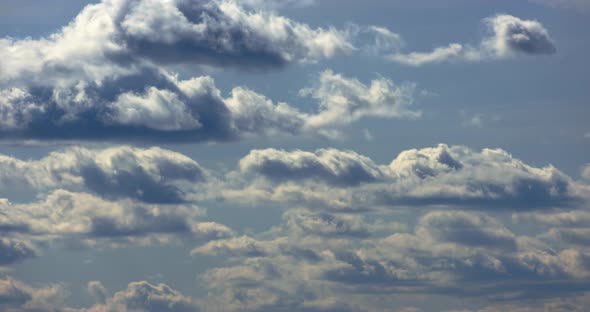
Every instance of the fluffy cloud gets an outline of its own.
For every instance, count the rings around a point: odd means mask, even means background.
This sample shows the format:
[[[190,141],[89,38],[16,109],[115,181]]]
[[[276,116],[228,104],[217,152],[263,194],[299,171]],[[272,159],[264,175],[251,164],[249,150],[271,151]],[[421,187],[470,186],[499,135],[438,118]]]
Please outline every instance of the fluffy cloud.
[[[155,285],[145,281],[129,283],[127,289],[117,292],[111,297],[106,299],[104,303],[94,306],[84,311],[91,312],[128,311],[151,311],[174,312],[196,312],[200,311],[198,304],[191,298],[170,287],[165,284],[157,284]],[[95,282],[91,284],[93,288],[104,288],[101,283]]]
[[[193,298],[186,296],[165,284],[154,284],[144,281],[133,282],[129,283],[126,289],[117,292],[110,296],[104,286],[99,281],[92,281],[88,283],[88,291],[92,294],[100,293],[99,303],[87,308],[75,308],[67,306],[65,302],[67,295],[65,287],[58,285],[51,285],[40,288],[31,286],[12,278],[0,278],[0,307],[3,311],[16,312],[48,312],[53,311],[76,312],[137,312],[141,311],[152,312],[158,311],[167,312],[196,312],[200,311],[199,305]]]
[[[431,63],[436,63],[459,60],[470,61],[478,61],[490,59],[499,59],[506,58],[518,55],[533,55],[552,54],[556,52],[555,44],[547,31],[539,21],[531,20],[523,20],[510,15],[498,15],[482,20],[491,35],[482,39],[481,43],[477,46],[466,45],[457,43],[453,43],[443,47],[438,47],[430,52],[414,52],[406,54],[396,53],[386,56],[387,59],[404,65],[419,66]]]
[[[71,23],[59,32],[41,40],[26,39],[22,40],[4,39],[0,42],[2,57],[2,81],[34,75],[57,73],[63,78],[68,74],[87,75],[97,80],[113,74],[136,70],[143,59],[157,64],[186,63],[209,65],[258,67],[279,66],[292,62],[313,61],[353,49],[345,34],[334,29],[313,29],[308,26],[265,11],[247,11],[231,1],[202,1],[180,0],[162,2],[149,0],[116,0],[86,6]]]
[[[371,81],[369,86],[355,79],[350,79],[328,70],[321,74],[318,82],[314,87],[301,90],[300,95],[309,96],[319,101],[319,109],[318,113],[309,117],[308,127],[322,127],[329,125],[347,124],[364,117],[399,118],[416,118],[421,115],[419,111],[412,110],[414,85],[405,85],[397,86],[390,79],[382,78]]]
[[[224,195],[229,198],[240,197],[269,200],[320,203],[337,208],[354,209],[387,205],[434,206],[451,206],[458,205],[478,209],[521,210],[571,206],[584,198],[587,186],[575,181],[552,166],[539,168],[530,166],[499,149],[484,149],[480,152],[461,146],[449,146],[442,144],[436,147],[403,151],[388,165],[378,165],[365,157],[352,152],[332,150],[320,150],[313,153],[298,151],[289,152],[270,149],[253,151],[241,160],[239,169],[248,184],[243,190],[227,190]],[[251,180],[252,176],[260,179]]]
[[[412,110],[414,87],[410,85],[397,86],[391,80],[384,78],[375,80],[368,86],[353,78],[347,78],[328,70],[323,72],[317,85],[302,92],[320,101],[318,113],[307,114],[286,103],[276,103],[262,95],[243,87],[235,87],[228,98],[223,98],[210,76],[181,80],[163,71],[145,70],[140,73],[119,77],[100,83],[79,83],[69,86],[16,87],[0,90],[0,139],[68,140],[155,141],[189,142],[234,140],[249,135],[319,133],[351,123],[364,117],[399,118],[417,118],[421,112]]]
[[[63,302],[66,296],[66,292],[63,286],[59,285],[52,285],[42,288],[34,288],[19,281],[8,277],[9,278],[0,278],[0,307],[3,311],[16,312],[20,311],[33,312],[55,311],[63,307]]]
[[[308,26],[265,11],[249,11],[231,1],[198,1],[107,0],[88,6],[67,26],[59,32],[42,39],[0,39],[0,138],[4,140],[73,140],[77,139],[123,141],[228,141],[245,135],[276,132],[300,133],[305,115],[285,104],[274,104],[264,97],[244,88],[233,89],[231,98],[224,99],[210,77],[199,77],[180,80],[170,70],[170,66],[216,66],[259,69],[278,67],[297,62],[312,62],[354,50],[347,32],[333,29],[313,29]]]
[[[183,155],[175,152],[158,148],[143,149],[122,146],[103,149],[89,149],[81,147],[72,147],[51,153],[47,156],[38,160],[23,160],[0,154],[0,183],[4,193],[27,188],[44,191],[57,188],[80,189],[87,190],[106,198],[129,198],[152,203],[179,203],[184,201],[188,193],[195,189],[195,185],[206,180],[207,172],[198,163]]]
[[[196,248],[193,252],[202,255],[225,255],[229,266],[211,269],[201,277],[212,291],[205,302],[229,311],[303,311],[318,303],[319,298],[330,298],[322,308],[331,311],[349,311],[396,311],[395,295],[434,294],[465,298],[512,298],[519,299],[541,298],[548,299],[585,289],[590,272],[588,248],[577,249],[542,241],[534,237],[517,235],[498,219],[486,214],[451,210],[427,212],[419,218],[412,232],[400,232],[393,227],[375,227],[375,223],[368,222],[355,216],[313,212],[309,210],[296,209],[286,211],[282,224],[260,238],[246,237],[215,241]],[[558,293],[548,294],[547,287],[563,285],[564,281],[571,287]],[[359,228],[364,235],[349,235],[359,232]],[[392,300],[381,300],[385,296]]]
[[[332,149],[322,149],[315,152],[295,151],[291,152],[273,149],[254,150],[240,160],[239,168],[242,173],[254,173],[262,176],[274,182],[281,182],[301,180],[323,181],[329,184],[348,186],[358,185],[364,182],[374,182],[385,179],[386,173],[370,159],[351,151],[343,151]]]
[[[35,241],[60,242],[64,244],[78,246],[83,245],[90,246],[102,243],[111,244],[115,246],[128,243],[143,244],[154,242],[165,242],[174,237],[183,237],[204,241],[221,238],[233,235],[232,230],[220,224],[209,222],[200,222],[196,220],[204,213],[201,208],[190,205],[154,205],[140,204],[129,201],[110,202],[89,194],[55,190],[44,199],[34,203],[24,204],[15,204],[5,203],[0,206],[0,227],[11,230],[6,234],[18,237],[27,237]],[[13,257],[31,254],[25,245],[12,244],[6,246],[19,247],[20,254],[13,253]]]

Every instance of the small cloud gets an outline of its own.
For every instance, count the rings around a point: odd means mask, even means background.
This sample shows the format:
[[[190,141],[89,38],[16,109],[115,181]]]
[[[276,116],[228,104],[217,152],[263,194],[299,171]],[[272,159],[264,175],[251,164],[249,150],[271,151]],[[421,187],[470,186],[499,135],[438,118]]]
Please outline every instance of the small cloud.
[[[371,142],[374,140],[374,137],[371,132],[367,129],[363,129],[363,137],[364,137],[366,141]]]

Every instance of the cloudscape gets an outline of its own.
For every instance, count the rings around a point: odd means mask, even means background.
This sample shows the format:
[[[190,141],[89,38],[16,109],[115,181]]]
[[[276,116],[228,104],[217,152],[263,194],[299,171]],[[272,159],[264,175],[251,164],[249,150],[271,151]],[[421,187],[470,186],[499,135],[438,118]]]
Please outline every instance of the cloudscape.
[[[274,312],[587,311],[590,304],[590,140],[588,4],[579,0],[542,1],[220,0],[0,0],[0,311],[21,312]]]

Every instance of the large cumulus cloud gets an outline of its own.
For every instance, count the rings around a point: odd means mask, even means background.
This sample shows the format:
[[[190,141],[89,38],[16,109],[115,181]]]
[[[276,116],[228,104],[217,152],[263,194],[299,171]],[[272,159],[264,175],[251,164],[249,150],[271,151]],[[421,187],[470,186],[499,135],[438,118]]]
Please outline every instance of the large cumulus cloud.
[[[196,1],[106,0],[85,7],[73,21],[59,32],[40,39],[24,39],[4,38],[0,40],[0,138],[4,140],[51,140],[196,141],[227,141],[247,135],[271,132],[299,133],[305,130],[309,116],[284,103],[276,103],[244,87],[236,87],[228,98],[223,97],[211,78],[207,76],[179,79],[173,71],[175,66],[197,69],[204,66],[265,69],[283,66],[290,63],[310,62],[355,50],[349,39],[354,33],[332,29],[314,28],[262,10],[250,11],[231,1]],[[344,95],[356,97],[350,102],[376,108],[361,109],[361,116],[373,116],[394,107],[395,113],[387,113],[387,117],[400,117],[400,100],[396,96],[400,91],[389,81],[371,86],[376,96],[382,94],[387,103],[374,103],[348,92]],[[323,113],[333,109],[321,103]]]
[[[389,165],[378,165],[366,157],[349,151],[319,150],[314,153],[301,151],[255,150],[241,160],[238,172],[250,183],[241,190],[226,190],[225,195],[231,198],[235,196],[257,200],[266,199],[281,201],[294,201],[321,202],[332,207],[359,209],[380,206],[462,206],[478,209],[494,209],[507,210],[536,209],[577,205],[584,199],[588,186],[571,178],[552,166],[533,167],[515,158],[507,152],[499,149],[486,149],[475,151],[463,146],[449,146],[442,144],[435,147],[402,151]]]
[[[542,24],[535,20],[524,20],[511,15],[500,14],[492,17],[485,18],[483,22],[489,33],[488,37],[483,38],[479,45],[475,46],[466,44],[454,43],[436,48],[430,52],[413,52],[405,54],[398,52],[385,57],[390,60],[404,65],[419,66],[427,64],[461,60],[466,61],[478,61],[490,59],[501,59],[519,55],[544,55],[556,53],[556,48],[552,38]]]

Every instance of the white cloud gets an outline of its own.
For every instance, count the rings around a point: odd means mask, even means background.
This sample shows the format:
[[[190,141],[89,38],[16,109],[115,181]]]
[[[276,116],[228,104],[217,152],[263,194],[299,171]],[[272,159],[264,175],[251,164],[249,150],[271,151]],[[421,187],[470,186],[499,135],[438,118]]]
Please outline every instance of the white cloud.
[[[521,210],[572,206],[584,199],[588,186],[575,181],[552,166],[534,167],[512,157],[508,152],[498,149],[484,149],[478,152],[462,146],[449,146],[442,144],[436,147],[403,151],[388,165],[379,165],[365,157],[352,152],[333,150],[319,150],[314,153],[299,151],[255,150],[241,160],[239,170],[247,183],[245,188],[224,191],[224,197],[233,198],[294,202],[305,202],[337,208],[348,209],[403,205],[418,206],[458,205],[478,209]]]
[[[457,43],[452,43],[447,46],[436,48],[430,52],[395,53],[385,56],[386,59],[406,65],[419,66],[434,63],[453,61],[479,61],[491,59],[501,59],[521,55],[533,55],[552,54],[556,52],[554,43],[548,32],[541,23],[535,20],[525,20],[509,15],[496,15],[496,16],[485,18],[483,21],[489,32],[489,36],[483,38],[479,45],[475,46]]]
[[[419,118],[421,113],[412,109],[413,97],[415,86],[410,84],[402,85],[397,85],[392,81],[386,78],[375,79],[368,85],[363,83],[356,79],[350,79],[326,69],[320,76],[316,86],[299,91],[302,96],[309,96],[319,101],[319,111],[315,114],[311,115],[307,121],[306,126],[312,128],[319,128],[329,126],[347,124],[365,117],[390,118]]]
[[[179,80],[171,70],[171,65],[190,67],[208,66],[259,69],[277,68],[293,63],[311,63],[340,54],[352,52],[355,48],[349,41],[350,33],[332,28],[313,28],[265,10],[247,10],[233,1],[171,1],[133,0],[105,1],[85,7],[71,23],[60,31],[41,39],[0,39],[0,131],[3,139],[66,140],[79,139],[125,141],[228,141],[249,134],[284,132],[291,134],[299,132],[305,115],[284,103],[275,105],[257,94],[244,88],[235,88],[230,99],[223,99],[210,76]],[[292,117],[297,117],[293,122],[285,123]]]
[[[45,242],[60,243],[66,246],[93,246],[102,244],[115,247],[128,244],[144,244],[168,242],[177,237],[183,237],[198,241],[205,241],[232,236],[234,231],[218,223],[198,221],[205,211],[196,205],[153,205],[141,204],[130,201],[107,201],[89,194],[55,190],[38,202],[23,204],[3,203],[0,207],[0,226],[7,235],[27,238],[34,242]],[[19,250],[27,251],[27,255],[32,252],[24,245]]]

